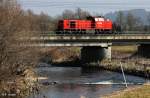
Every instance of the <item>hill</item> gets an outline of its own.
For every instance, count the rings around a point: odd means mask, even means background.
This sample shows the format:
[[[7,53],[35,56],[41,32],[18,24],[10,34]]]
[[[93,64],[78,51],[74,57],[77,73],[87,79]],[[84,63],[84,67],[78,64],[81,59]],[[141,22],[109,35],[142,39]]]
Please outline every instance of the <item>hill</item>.
[[[131,13],[136,17],[141,19],[141,22],[142,20],[144,24],[148,24],[147,17],[150,13],[150,12],[145,10],[146,9],[135,9],[131,10],[124,10],[122,11],[125,16],[127,16],[129,12]],[[105,18],[106,17],[114,21],[115,21],[119,11],[115,11],[117,12],[112,12],[105,14]]]

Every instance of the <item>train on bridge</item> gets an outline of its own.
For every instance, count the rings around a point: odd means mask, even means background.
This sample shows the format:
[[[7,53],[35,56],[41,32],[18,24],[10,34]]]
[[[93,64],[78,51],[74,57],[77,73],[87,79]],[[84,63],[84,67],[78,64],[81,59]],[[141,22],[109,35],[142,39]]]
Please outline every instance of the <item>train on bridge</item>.
[[[89,16],[85,21],[85,19],[83,20],[79,19],[73,20],[69,19],[59,20],[58,25],[57,34],[90,34],[88,33],[93,34],[105,34],[112,33],[113,25],[112,21],[110,19],[106,19],[106,18],[100,16],[98,17],[93,17]]]

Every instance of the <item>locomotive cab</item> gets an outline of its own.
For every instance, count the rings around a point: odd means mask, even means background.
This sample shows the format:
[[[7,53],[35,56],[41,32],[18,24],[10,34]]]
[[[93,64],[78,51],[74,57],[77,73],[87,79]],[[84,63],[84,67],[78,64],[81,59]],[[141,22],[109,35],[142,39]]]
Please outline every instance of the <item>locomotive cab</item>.
[[[93,18],[95,19],[95,32],[96,34],[99,33],[97,34],[101,33],[99,34],[106,33],[112,33],[112,21],[108,19],[106,19],[103,17],[97,17]]]
[[[99,18],[95,18],[96,23],[97,22],[100,21],[105,21],[105,19],[101,17]]]

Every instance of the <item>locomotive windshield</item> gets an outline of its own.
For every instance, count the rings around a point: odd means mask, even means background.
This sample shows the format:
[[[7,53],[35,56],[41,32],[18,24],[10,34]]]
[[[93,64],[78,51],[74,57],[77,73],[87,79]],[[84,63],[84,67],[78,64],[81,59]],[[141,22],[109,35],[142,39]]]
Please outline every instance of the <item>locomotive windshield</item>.
[[[105,21],[105,19],[103,18],[95,18],[95,21]]]

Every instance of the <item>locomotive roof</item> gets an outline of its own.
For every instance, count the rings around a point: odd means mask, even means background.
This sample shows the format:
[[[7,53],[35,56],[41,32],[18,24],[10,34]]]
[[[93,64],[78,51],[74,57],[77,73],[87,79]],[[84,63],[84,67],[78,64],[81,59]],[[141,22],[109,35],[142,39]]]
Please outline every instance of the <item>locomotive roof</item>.
[[[58,21],[68,20],[72,21],[81,20],[86,20],[84,21],[91,20],[95,20],[95,18],[104,18],[106,20],[108,19],[103,16],[89,16],[87,17],[85,18],[87,19],[62,19]]]

